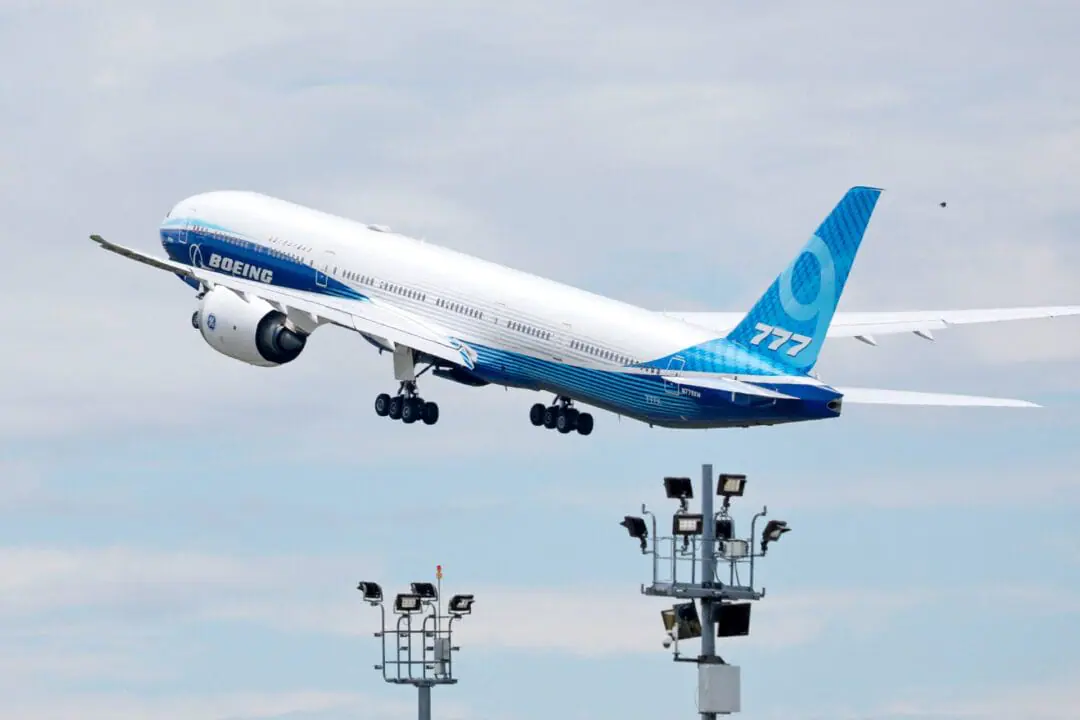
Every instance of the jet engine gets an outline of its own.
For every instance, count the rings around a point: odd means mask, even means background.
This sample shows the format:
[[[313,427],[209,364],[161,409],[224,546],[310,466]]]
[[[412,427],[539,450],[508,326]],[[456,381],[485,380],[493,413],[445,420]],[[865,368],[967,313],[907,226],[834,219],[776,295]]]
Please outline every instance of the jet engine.
[[[275,367],[295,360],[304,349],[308,335],[286,321],[287,317],[264,300],[254,297],[248,300],[225,288],[218,287],[210,290],[203,297],[191,320],[193,325],[212,348],[229,357],[260,367]]]

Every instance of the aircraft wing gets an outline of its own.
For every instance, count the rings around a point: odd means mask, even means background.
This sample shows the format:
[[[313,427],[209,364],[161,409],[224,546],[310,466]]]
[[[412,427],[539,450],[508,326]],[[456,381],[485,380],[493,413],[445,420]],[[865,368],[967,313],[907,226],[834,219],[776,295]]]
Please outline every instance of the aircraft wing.
[[[1080,315],[1080,306],[1047,306],[1041,307],[928,311],[836,312],[828,331],[828,337],[853,337],[873,345],[875,336],[910,332],[932,340],[932,332],[959,325],[1013,321]],[[744,317],[744,313],[732,312],[663,312],[667,316],[724,334],[731,330]]]
[[[844,404],[868,404],[930,406],[978,407],[1029,407],[1036,408],[1040,406],[1031,402],[1020,400],[974,396],[869,388],[856,388],[834,387],[836,391],[842,394]]]
[[[372,299],[356,300],[324,296],[319,294],[279,287],[181,264],[168,259],[159,258],[112,243],[97,235],[91,235],[91,239],[105,249],[149,266],[195,280],[207,288],[224,287],[242,296],[259,297],[289,315],[290,310],[306,314],[316,324],[334,324],[391,343],[403,346],[472,370],[475,365],[476,355],[472,348],[451,337],[442,329],[392,305]]]

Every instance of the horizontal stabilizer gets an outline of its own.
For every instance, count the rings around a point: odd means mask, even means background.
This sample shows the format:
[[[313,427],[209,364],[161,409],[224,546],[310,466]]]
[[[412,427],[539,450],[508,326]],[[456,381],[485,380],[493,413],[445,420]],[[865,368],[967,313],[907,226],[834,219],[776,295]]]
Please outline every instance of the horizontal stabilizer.
[[[922,406],[987,407],[1041,407],[1036,404],[1021,400],[950,394],[867,388],[851,388],[833,387],[837,392],[842,393],[844,403],[861,404],[903,405]]]
[[[740,381],[722,377],[694,377],[662,376],[664,380],[672,383],[689,387],[729,392],[751,396],[779,399],[796,399],[792,396]]]
[[[983,324],[1076,316],[1080,314],[1080,305],[1062,306],[1047,306],[958,310],[906,311],[870,311],[836,312],[827,333],[829,338],[852,337],[863,341],[874,336],[924,332],[928,334],[960,325]],[[727,333],[737,324],[741,316],[738,312],[665,312],[664,315],[719,333]]]

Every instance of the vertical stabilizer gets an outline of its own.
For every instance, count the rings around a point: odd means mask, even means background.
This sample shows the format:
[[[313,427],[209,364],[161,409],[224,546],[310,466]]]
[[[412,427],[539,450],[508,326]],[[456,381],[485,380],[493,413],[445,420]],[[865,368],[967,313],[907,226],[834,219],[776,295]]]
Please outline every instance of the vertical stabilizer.
[[[797,256],[775,280],[740,323],[728,334],[727,338],[754,353],[791,368],[794,372],[808,374],[815,365],[871,216],[881,193],[880,189],[860,186],[851,188],[822,223]]]

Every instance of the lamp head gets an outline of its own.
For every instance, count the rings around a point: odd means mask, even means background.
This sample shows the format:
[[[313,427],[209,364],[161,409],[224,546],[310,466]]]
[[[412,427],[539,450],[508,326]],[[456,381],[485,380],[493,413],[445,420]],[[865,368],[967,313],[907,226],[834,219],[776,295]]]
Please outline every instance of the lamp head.
[[[718,479],[717,488],[717,495],[727,498],[736,497],[740,497],[744,494],[746,482],[746,474],[721,474]]]
[[[787,522],[780,520],[770,520],[766,525],[762,534],[761,546],[762,554],[767,553],[767,548],[770,543],[778,541],[782,535],[790,531]]]
[[[435,585],[429,582],[414,582],[410,584],[412,593],[420,597],[422,601],[426,602],[431,601],[437,601],[438,595]]]
[[[420,596],[414,593],[400,593],[395,597],[394,608],[394,612],[398,614],[407,615],[413,614],[421,611],[422,607],[422,600]]]
[[[380,604],[383,598],[382,588],[378,583],[366,581],[362,581],[358,585],[357,589],[362,593],[364,601],[374,605]]]
[[[703,524],[704,520],[702,514],[696,514],[678,513],[673,516],[673,535],[686,537],[691,536],[703,534]]]
[[[647,551],[647,546],[648,528],[643,518],[632,516],[625,516],[620,525],[626,528],[631,537],[639,540],[640,547],[643,553]]]
[[[471,609],[474,602],[474,596],[471,594],[459,594],[453,596],[450,600],[448,608],[448,612],[453,616],[461,616],[471,614]]]
[[[664,477],[664,485],[666,494],[669,499],[676,499],[681,501],[685,501],[693,498],[693,486],[690,477]]]

